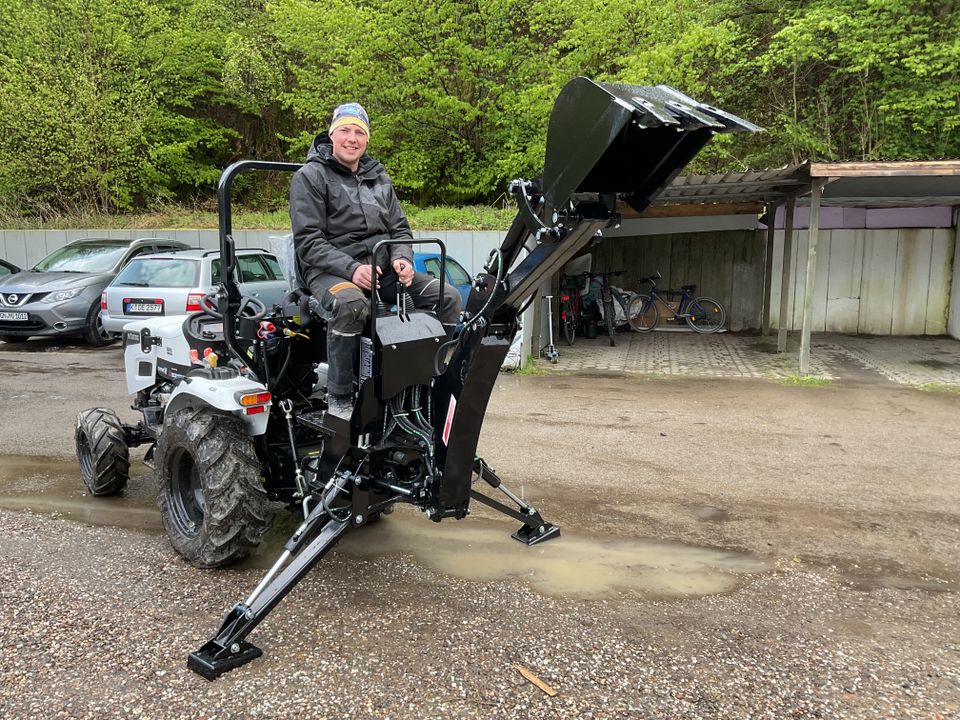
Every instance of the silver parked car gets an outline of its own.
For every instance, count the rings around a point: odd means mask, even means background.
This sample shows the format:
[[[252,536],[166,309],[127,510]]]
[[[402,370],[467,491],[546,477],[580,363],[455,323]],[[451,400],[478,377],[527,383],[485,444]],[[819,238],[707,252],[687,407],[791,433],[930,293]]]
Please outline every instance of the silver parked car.
[[[32,268],[15,274],[0,276],[0,340],[10,343],[26,341],[30,336],[80,336],[93,346],[105,345],[113,340],[100,323],[100,296],[105,286],[133,258],[139,255],[189,247],[183,243],[163,238],[119,239],[104,239],[90,238],[75,241],[51,253]]]
[[[105,331],[119,335],[127,323],[147,317],[184,315],[199,311],[201,298],[206,294],[214,291],[220,280],[220,253],[216,250],[191,249],[184,251],[155,254],[137,258],[127,265],[103,292],[101,299],[101,321]],[[288,289],[277,259],[273,254],[261,249],[237,249],[237,281],[244,295],[255,297],[269,307],[283,302]]]

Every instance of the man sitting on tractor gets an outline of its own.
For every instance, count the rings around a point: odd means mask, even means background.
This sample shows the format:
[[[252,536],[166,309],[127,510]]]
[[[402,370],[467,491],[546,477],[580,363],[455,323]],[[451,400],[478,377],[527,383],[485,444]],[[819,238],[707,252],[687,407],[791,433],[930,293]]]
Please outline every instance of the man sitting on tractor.
[[[329,130],[316,136],[304,165],[293,177],[290,187],[290,213],[298,266],[302,278],[328,315],[327,353],[328,359],[327,385],[329,413],[346,419],[352,414],[355,358],[361,333],[370,311],[369,292],[377,291],[382,302],[391,303],[397,300],[398,283],[403,283],[417,308],[436,310],[440,300],[440,281],[428,274],[415,272],[411,244],[395,244],[381,249],[376,259],[376,277],[370,266],[374,246],[382,240],[413,239],[410,227],[383,165],[365,153],[370,132],[368,115],[359,103],[347,103],[335,108]],[[462,305],[457,290],[447,284],[438,316],[449,331],[456,322]]]

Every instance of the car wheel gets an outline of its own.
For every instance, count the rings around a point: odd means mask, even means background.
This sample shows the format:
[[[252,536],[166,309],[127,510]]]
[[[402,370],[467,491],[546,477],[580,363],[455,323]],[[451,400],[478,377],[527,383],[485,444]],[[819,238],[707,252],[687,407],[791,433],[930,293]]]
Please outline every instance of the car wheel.
[[[114,339],[113,335],[104,328],[100,318],[100,303],[99,298],[91,307],[87,315],[85,329],[83,337],[88,344],[95,347],[103,346],[113,343]]]

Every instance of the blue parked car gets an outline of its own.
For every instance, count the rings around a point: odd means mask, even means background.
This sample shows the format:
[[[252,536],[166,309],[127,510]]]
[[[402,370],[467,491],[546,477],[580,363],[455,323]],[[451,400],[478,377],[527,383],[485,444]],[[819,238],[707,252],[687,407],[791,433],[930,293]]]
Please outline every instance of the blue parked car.
[[[446,258],[446,282],[456,287],[461,296],[462,302],[465,308],[471,288],[472,280],[470,274],[454,259],[448,254]],[[425,272],[435,277],[439,277],[442,256],[438,253],[430,253],[414,252],[414,260],[415,270],[419,272]]]

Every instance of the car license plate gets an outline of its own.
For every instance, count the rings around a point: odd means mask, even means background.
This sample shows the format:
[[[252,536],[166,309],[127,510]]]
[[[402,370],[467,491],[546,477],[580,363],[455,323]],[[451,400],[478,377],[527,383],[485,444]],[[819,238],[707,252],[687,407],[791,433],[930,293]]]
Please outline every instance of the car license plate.
[[[24,312],[0,312],[0,320],[5,321],[20,321],[25,322],[29,320],[28,313]]]
[[[124,315],[163,315],[163,304],[162,300],[133,299],[124,299]]]

